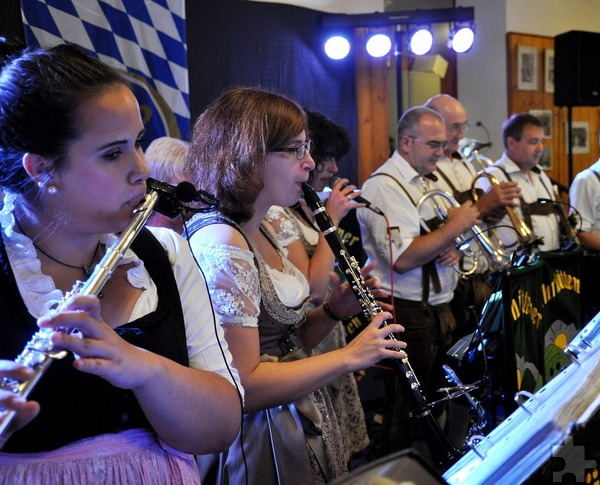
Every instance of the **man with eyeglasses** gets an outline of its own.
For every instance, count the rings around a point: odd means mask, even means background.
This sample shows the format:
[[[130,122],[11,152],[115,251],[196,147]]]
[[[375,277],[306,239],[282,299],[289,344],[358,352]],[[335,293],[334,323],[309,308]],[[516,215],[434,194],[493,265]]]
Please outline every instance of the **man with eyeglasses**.
[[[471,187],[477,171],[473,164],[466,160],[459,151],[459,145],[469,128],[467,112],[463,104],[455,98],[447,94],[439,94],[430,98],[424,105],[441,114],[444,120],[448,144],[444,151],[444,155],[438,162],[435,174],[438,178],[438,186],[453,196],[459,204],[473,200]],[[471,254],[463,257],[462,265],[465,270],[471,269],[476,264],[475,274],[468,277],[459,279],[451,305],[457,324],[453,337],[455,341],[475,331],[485,304],[492,294],[494,276],[487,274],[490,265],[475,240],[468,246]],[[485,194],[480,192],[475,204],[484,223],[478,226],[483,230],[498,223],[505,212],[504,207],[508,205],[516,205],[515,201],[520,195],[520,190],[517,182],[503,182],[497,185],[491,186]],[[449,405],[448,422],[448,434],[458,442],[464,442],[468,428],[469,409],[457,400]],[[500,246],[500,242],[492,231],[486,235]]]
[[[431,204],[421,204],[421,212],[417,207],[422,196],[436,187],[430,178],[448,143],[443,118],[436,112],[424,106],[407,109],[398,122],[398,146],[390,158],[364,183],[362,195],[386,214],[387,219],[365,209],[358,209],[357,215],[364,247],[370,261],[377,261],[377,266],[371,273],[382,281],[382,287],[393,296],[397,321],[406,328],[401,338],[408,343],[407,351],[412,366],[424,392],[434,398],[433,392],[442,385],[441,368],[445,347],[450,340],[456,323],[449,306],[459,277],[453,267],[461,258],[455,247],[455,238],[480,221],[478,211],[471,202],[449,209],[446,223],[428,233],[421,225],[421,217],[428,219],[434,216]],[[381,437],[377,451],[380,456],[423,443],[423,431],[420,420],[409,417],[412,400],[405,381],[390,372],[383,376],[386,390]]]
[[[469,127],[466,109],[456,98],[446,94],[440,94],[432,97],[424,105],[441,114],[444,119],[448,144],[444,151],[444,157],[438,162],[435,174],[439,178],[440,187],[452,194],[459,203],[473,199],[471,192],[471,184],[477,172],[472,164],[466,161],[459,151],[459,145]],[[496,223],[502,218],[504,206],[517,204],[513,201],[520,196],[520,190],[517,182],[503,182],[500,184],[492,187],[475,202],[483,220],[492,223]]]
[[[463,157],[459,150],[459,145],[469,127],[466,107],[455,98],[447,94],[439,94],[430,98],[425,105],[441,114],[444,119],[448,144],[434,174],[438,177],[438,185],[453,196],[461,204],[468,200],[473,200],[471,186],[477,172],[474,166]],[[476,274],[468,279],[463,279],[459,282],[452,305],[457,321],[458,329],[454,337],[459,338],[476,330],[476,316],[469,308],[473,306],[478,317],[493,289],[486,275],[489,266],[488,262],[474,242],[471,246],[477,260]],[[475,203],[482,219],[488,227],[498,224],[505,213],[505,206],[516,206],[520,191],[518,183],[514,181],[504,181],[497,185],[489,186],[487,192],[480,194]],[[472,267],[474,260],[464,261],[465,267]],[[500,244],[494,237],[494,232],[487,235]],[[480,228],[485,229],[484,223]]]

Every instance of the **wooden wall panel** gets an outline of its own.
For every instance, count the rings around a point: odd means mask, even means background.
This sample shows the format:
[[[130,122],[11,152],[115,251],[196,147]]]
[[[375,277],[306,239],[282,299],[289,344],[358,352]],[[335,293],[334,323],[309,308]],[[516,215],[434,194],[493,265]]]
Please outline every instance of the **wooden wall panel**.
[[[358,130],[358,185],[362,185],[376,169],[384,163],[389,157],[388,121],[389,117],[389,96],[388,57],[380,58],[372,58],[362,49],[357,48],[355,53],[356,71]],[[356,29],[354,45],[361,46],[365,44],[367,36],[367,29]],[[369,34],[374,31],[370,29]]]
[[[552,125],[551,136],[544,144],[552,149],[552,168],[546,172],[554,180],[566,186],[570,185],[572,179],[577,173],[586,168],[598,159],[600,152],[598,144],[598,135],[600,127],[600,107],[572,107],[572,122],[585,121],[589,122],[589,144],[590,152],[586,154],[573,154],[572,166],[570,171],[567,148],[566,127],[568,120],[568,107],[554,107],[554,94],[545,90],[544,82],[545,54],[546,49],[554,50],[554,38],[516,33],[507,33],[508,114],[535,110],[550,110],[552,114]],[[518,46],[536,47],[537,51],[537,72],[538,86],[537,90],[524,90],[518,89]]]

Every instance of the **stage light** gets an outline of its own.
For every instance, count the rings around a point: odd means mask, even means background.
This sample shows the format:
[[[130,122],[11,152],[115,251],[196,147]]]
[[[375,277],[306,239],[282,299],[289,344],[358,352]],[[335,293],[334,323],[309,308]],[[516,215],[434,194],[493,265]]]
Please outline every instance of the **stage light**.
[[[332,59],[336,60],[340,60],[345,58],[349,54],[350,50],[350,44],[348,40],[344,37],[340,35],[334,35],[327,40],[324,45],[324,49],[327,56]]]
[[[431,49],[433,45],[433,36],[431,32],[428,28],[424,27],[419,28],[414,30],[409,33],[409,48],[413,54],[418,55],[424,55],[428,53]]]
[[[472,46],[474,42],[474,27],[469,23],[456,23],[451,29],[449,34],[448,47],[458,53],[463,53],[468,51]]]
[[[370,56],[375,57],[382,57],[386,55],[390,52],[392,45],[391,39],[388,35],[382,34],[375,34],[369,38],[366,44],[366,49]]]

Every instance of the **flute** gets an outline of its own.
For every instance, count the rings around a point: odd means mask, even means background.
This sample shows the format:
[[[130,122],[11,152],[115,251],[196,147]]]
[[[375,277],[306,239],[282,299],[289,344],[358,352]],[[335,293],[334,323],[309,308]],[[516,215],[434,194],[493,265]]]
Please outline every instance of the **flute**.
[[[333,252],[340,269],[345,276],[351,288],[359,302],[366,318],[370,321],[382,311],[365,282],[356,259],[350,255],[339,235],[336,227],[314,189],[305,182],[302,187],[305,201],[312,212],[319,227]],[[439,425],[432,413],[421,390],[419,381],[408,359],[408,358],[392,360],[398,368],[400,377],[406,380],[412,392],[416,407],[415,416],[424,420],[427,425],[425,428],[428,433],[428,441],[434,460],[439,464],[448,464],[454,462],[462,453],[449,440]],[[398,341],[394,335],[390,334],[388,339]],[[389,323],[383,322],[384,327]]]
[[[57,307],[56,311],[60,310],[67,300],[74,296],[98,295],[111,276],[114,270],[149,218],[160,197],[162,205],[167,207],[167,212],[174,211],[174,203],[168,204],[164,202],[175,197],[175,188],[167,184],[148,178],[147,185],[149,189],[143,201],[132,212],[132,219],[103,257],[98,263],[90,276],[85,282],[77,281],[71,290],[67,292]],[[20,355],[14,361],[33,370],[34,376],[26,381],[4,378],[0,381],[0,389],[9,391],[20,396],[27,397],[54,360],[64,358],[68,353],[63,350],[55,350],[50,339],[54,332],[70,333],[74,330],[65,328],[56,330],[45,328],[36,332],[28,342]],[[0,444],[3,435],[15,417],[15,410],[3,410],[0,414]],[[173,212],[165,214],[173,218]]]

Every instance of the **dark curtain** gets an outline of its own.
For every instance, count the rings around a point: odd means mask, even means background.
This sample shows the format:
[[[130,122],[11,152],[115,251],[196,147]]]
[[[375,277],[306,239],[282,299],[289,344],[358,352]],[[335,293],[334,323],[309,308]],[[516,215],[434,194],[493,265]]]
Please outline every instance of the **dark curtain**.
[[[351,182],[357,182],[357,120],[354,64],[351,56],[342,62],[328,59],[322,49],[323,38],[322,19],[328,14],[304,8],[281,4],[255,2],[243,0],[187,0],[186,11],[191,115],[192,121],[224,90],[239,86],[259,86],[280,92],[293,98],[306,108],[323,113],[348,131],[353,144],[352,150],[340,163],[340,175],[349,178]]]

